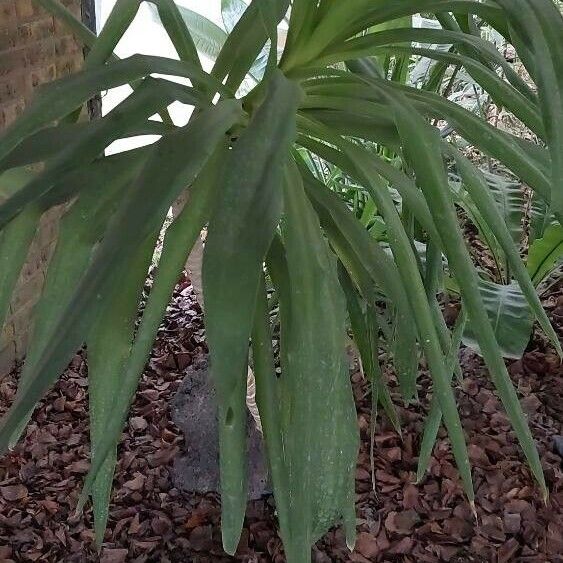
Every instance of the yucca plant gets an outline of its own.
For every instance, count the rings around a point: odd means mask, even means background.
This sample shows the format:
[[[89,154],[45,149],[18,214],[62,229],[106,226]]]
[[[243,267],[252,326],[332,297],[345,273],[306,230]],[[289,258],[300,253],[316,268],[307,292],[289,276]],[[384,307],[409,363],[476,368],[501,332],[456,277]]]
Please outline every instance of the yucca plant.
[[[152,0],[180,60],[138,55],[121,61],[112,52],[139,9],[142,0],[119,0],[98,39],[72,18],[56,0],[36,0],[66,22],[90,50],[82,72],[42,88],[21,118],[0,138],[0,257],[1,261],[0,314],[5,312],[28,245],[41,215],[55,205],[66,204],[60,236],[34,320],[32,339],[15,400],[0,426],[0,451],[17,441],[30,412],[83,344],[87,349],[93,461],[80,502],[93,498],[97,540],[102,542],[118,439],[166,306],[195,239],[207,225],[203,270],[206,330],[219,406],[223,543],[228,554],[236,551],[246,507],[246,383],[250,344],[259,408],[282,537],[289,562],[310,561],[310,545],[342,519],[350,548],[355,536],[354,479],[358,440],[355,409],[344,350],[348,319],[377,400],[393,415],[393,409],[377,356],[378,337],[387,335],[424,354],[433,380],[433,400],[423,439],[419,471],[422,479],[441,421],[445,425],[467,497],[473,503],[473,489],[465,439],[452,388],[452,375],[460,372],[456,353],[467,318],[539,488],[547,495],[538,453],[501,355],[479,287],[479,279],[460,230],[446,166],[454,164],[474,207],[490,230],[537,321],[561,355],[560,346],[484,175],[433,127],[441,121],[528,184],[559,222],[563,211],[563,19],[553,0],[319,0],[253,0],[223,39],[211,73],[204,72],[190,27],[173,0]],[[435,92],[441,89],[406,86],[402,69],[415,56],[438,60],[435,85],[449,68],[463,68],[496,102],[509,110],[542,141],[537,145],[503,132]],[[364,190],[384,221],[389,249],[382,247],[338,195],[312,173],[304,152],[335,166]],[[128,83],[134,92],[101,120],[77,123],[78,110],[96,93]],[[446,328],[437,300],[444,262],[462,297],[463,313],[452,333]],[[183,194],[188,202],[167,230],[150,294],[136,326],[140,296],[157,238],[171,206]],[[484,22],[514,45],[531,78],[526,82],[479,33],[477,23]],[[279,300],[281,331],[281,377],[276,377],[266,285],[272,284]],[[154,144],[107,157],[104,151],[114,140],[144,134],[160,136]],[[194,107],[188,125],[176,128],[166,109],[175,100]],[[416,368],[397,369],[402,393],[407,401],[416,397]],[[407,21],[418,13],[437,16],[441,29],[413,28]],[[278,24],[290,21],[283,53],[278,55]],[[393,166],[379,148],[400,157],[401,166]],[[255,65],[266,47],[266,61],[259,73]],[[164,77],[189,78],[188,86]],[[240,87],[251,74],[250,89]],[[422,255],[414,241],[426,245]]]

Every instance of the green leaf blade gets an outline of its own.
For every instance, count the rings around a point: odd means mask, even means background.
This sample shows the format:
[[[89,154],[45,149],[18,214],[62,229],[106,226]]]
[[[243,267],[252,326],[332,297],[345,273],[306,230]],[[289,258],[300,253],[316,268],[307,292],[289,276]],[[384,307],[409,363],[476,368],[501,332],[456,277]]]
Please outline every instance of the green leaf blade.
[[[222,197],[211,219],[204,255],[203,276],[206,307],[206,327],[211,356],[212,373],[218,394],[221,459],[221,486],[223,502],[223,539],[225,550],[231,554],[236,550],[242,526],[246,503],[245,462],[246,414],[245,407],[248,342],[251,333],[253,313],[263,261],[282,213],[281,173],[295,134],[294,115],[300,97],[299,88],[278,72],[273,75],[266,99],[246,130],[237,141],[225,166]]]

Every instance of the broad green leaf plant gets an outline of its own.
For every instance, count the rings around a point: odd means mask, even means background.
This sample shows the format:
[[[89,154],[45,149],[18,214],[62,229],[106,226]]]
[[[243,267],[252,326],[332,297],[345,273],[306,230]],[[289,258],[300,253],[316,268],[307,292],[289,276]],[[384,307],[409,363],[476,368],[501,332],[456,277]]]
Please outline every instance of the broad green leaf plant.
[[[246,381],[250,355],[255,373],[257,398],[283,542],[289,563],[310,562],[311,547],[330,527],[342,521],[350,549],[355,541],[354,480],[359,434],[345,351],[348,326],[359,350],[364,370],[372,382],[374,408],[380,403],[397,428],[401,428],[377,354],[379,338],[425,357],[432,377],[433,398],[420,453],[419,479],[423,479],[440,424],[446,427],[467,499],[473,504],[474,494],[466,442],[452,387],[462,374],[456,357],[467,320],[542,496],[548,495],[537,449],[502,357],[478,275],[460,228],[447,170],[454,166],[475,212],[486,227],[533,316],[561,356],[561,347],[533,287],[558,244],[549,227],[526,268],[489,180],[435,126],[444,124],[531,187],[537,200],[560,224],[563,213],[563,19],[553,0],[254,0],[247,6],[223,1],[225,30],[178,8],[173,0],[151,0],[177,52],[178,60],[140,55],[121,60],[112,53],[142,4],[142,0],[118,0],[99,37],[95,37],[56,0],[35,0],[67,24],[89,49],[83,71],[41,88],[24,114],[0,137],[0,317],[3,321],[26,252],[41,216],[54,206],[65,205],[60,236],[35,313],[32,337],[15,400],[0,424],[0,449],[3,453],[19,438],[31,412],[83,344],[88,352],[92,451],[92,463],[80,503],[93,499],[97,543],[103,542],[117,443],[161,320],[186,258],[203,228],[208,228],[203,267],[207,338],[219,404],[223,544],[229,554],[237,549],[246,506]],[[445,97],[437,86],[451,69],[462,69],[497,103],[502,104],[540,140],[538,145],[504,132]],[[365,229],[370,217],[362,219],[311,167],[311,161],[331,164],[362,189],[368,210],[377,210],[386,243]],[[133,92],[103,118],[90,122],[78,121],[79,110],[96,94],[129,83]],[[182,195],[188,201],[167,230],[150,294],[139,320],[138,305],[153,250],[171,205]],[[444,263],[460,291],[463,310],[452,332],[446,326],[438,305]],[[514,46],[530,77],[526,81],[478,31],[482,22]],[[406,401],[416,400],[417,370],[411,355],[395,360],[401,393]],[[418,57],[434,59],[429,87],[407,84],[405,68]],[[140,135],[158,135],[154,143],[110,156],[104,150],[116,140]],[[273,353],[268,293],[273,290],[279,306],[281,341],[279,357]],[[194,108],[187,126],[175,126],[166,109],[177,101]],[[413,16],[435,17],[439,25],[413,27]],[[215,59],[211,72],[203,70],[200,53]]]

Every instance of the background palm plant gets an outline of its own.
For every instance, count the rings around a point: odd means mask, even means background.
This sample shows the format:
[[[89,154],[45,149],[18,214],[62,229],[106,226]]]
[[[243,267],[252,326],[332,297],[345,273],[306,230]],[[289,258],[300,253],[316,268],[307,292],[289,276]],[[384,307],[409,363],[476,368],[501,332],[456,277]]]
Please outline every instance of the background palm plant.
[[[553,0],[398,0],[394,2],[310,0],[253,0],[218,43],[212,72],[204,73],[197,49],[201,39],[172,0],[152,0],[180,60],[139,55],[120,61],[111,53],[137,12],[142,0],[119,0],[99,38],[94,37],[53,0],[37,0],[67,22],[90,49],[83,72],[43,88],[30,108],[0,139],[0,198],[1,319],[40,215],[56,204],[67,204],[60,237],[35,316],[33,337],[16,399],[0,426],[0,450],[18,438],[30,412],[82,344],[87,344],[92,425],[92,465],[81,501],[93,496],[98,542],[103,539],[117,441],[160,321],[189,251],[205,225],[208,229],[203,268],[207,335],[219,404],[223,542],[229,554],[236,550],[246,506],[245,460],[246,382],[250,338],[257,385],[256,390],[282,535],[289,561],[309,561],[311,544],[342,517],[350,548],[355,543],[354,478],[358,438],[353,399],[344,352],[348,318],[375,396],[396,419],[379,364],[376,344],[381,334],[399,350],[421,350],[431,370],[434,396],[420,455],[419,477],[423,476],[439,425],[443,419],[469,502],[474,498],[466,444],[451,384],[466,317],[542,494],[547,495],[538,453],[504,364],[475,269],[459,226],[447,165],[454,166],[472,206],[495,242],[530,310],[561,355],[561,347],[541,305],[528,271],[484,175],[432,125],[439,120],[525,181],[559,225],[563,211],[563,19]],[[536,145],[495,128],[479,116],[442,97],[440,83],[450,68],[462,68],[496,103],[501,103],[542,141]],[[76,124],[77,110],[98,92],[129,83],[134,92],[100,121]],[[152,289],[137,327],[138,302],[156,241],[171,204],[186,191],[188,203],[167,230]],[[461,295],[464,313],[450,334],[437,302],[444,262]],[[478,31],[482,21],[515,47],[534,84],[527,83]],[[281,378],[275,374],[265,276],[270,279],[279,301],[281,332]],[[314,172],[316,162],[362,190],[363,205],[359,217],[328,184],[336,178]],[[407,85],[405,69],[414,55],[436,60],[433,82],[425,89]],[[103,152],[114,140],[142,134],[159,134],[155,144],[110,156]],[[416,365],[399,356],[395,358],[402,395],[409,401],[416,397]],[[186,127],[175,127],[166,110],[175,100],[195,108]],[[366,230],[365,208],[378,215],[386,233],[384,245]],[[435,14],[442,27],[412,27],[412,16]],[[285,49],[278,55],[278,24],[289,18]],[[29,172],[28,164],[45,163],[40,172]],[[164,77],[188,77],[188,86]]]

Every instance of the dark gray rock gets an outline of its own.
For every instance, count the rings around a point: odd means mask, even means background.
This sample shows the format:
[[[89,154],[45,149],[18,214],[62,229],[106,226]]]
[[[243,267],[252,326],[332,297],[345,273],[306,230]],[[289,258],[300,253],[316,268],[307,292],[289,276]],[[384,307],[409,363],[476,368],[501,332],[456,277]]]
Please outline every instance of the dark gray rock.
[[[554,452],[560,456],[563,460],[563,436],[555,436],[553,439],[553,448]]]
[[[208,360],[205,356],[188,368],[186,375],[174,399],[172,409],[173,420],[184,434],[184,449],[174,461],[173,477],[176,487],[187,492],[196,492],[201,493],[218,492],[220,488],[217,410],[216,393],[209,373]],[[247,439],[248,477],[249,499],[257,499],[269,493],[267,466],[263,454],[262,437],[249,415]]]

